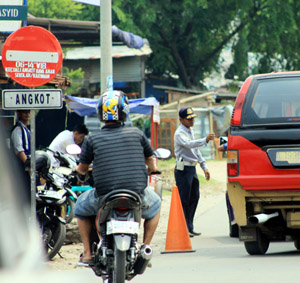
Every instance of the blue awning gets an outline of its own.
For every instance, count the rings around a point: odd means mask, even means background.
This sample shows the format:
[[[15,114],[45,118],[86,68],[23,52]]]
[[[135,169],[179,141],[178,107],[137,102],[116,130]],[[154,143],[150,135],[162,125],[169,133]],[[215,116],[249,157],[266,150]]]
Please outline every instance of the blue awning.
[[[64,97],[67,105],[67,108],[76,113],[80,116],[93,116],[97,115],[96,111],[97,99],[86,98],[70,96],[69,95],[65,95]],[[129,101],[130,113],[135,113],[140,114],[151,115],[152,111],[152,107],[159,103],[154,97],[149,97],[151,98],[137,99],[130,99]]]

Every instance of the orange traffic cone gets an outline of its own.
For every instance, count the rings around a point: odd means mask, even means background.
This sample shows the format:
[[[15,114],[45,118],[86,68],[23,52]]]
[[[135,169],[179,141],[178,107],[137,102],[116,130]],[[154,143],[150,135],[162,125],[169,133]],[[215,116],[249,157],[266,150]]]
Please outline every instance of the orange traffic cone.
[[[165,251],[161,252],[162,254],[167,253],[190,252],[196,252],[192,248],[187,227],[181,202],[177,186],[173,186],[171,201],[167,233],[166,238]]]

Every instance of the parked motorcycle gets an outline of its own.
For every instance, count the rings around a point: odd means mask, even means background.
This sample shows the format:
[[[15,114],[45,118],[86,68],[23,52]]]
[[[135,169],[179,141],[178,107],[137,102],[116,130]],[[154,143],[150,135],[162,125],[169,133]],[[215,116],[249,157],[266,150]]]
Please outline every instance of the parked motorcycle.
[[[75,153],[71,154],[59,152],[60,151],[54,151],[49,148],[45,148],[48,149],[46,150],[52,153],[55,159],[59,162],[59,166],[55,167],[55,170],[66,176],[69,176],[75,169],[77,165],[77,161],[75,157],[73,156],[78,153]],[[71,151],[72,153],[72,148],[74,147],[71,147]],[[80,149],[79,145],[78,148]],[[67,147],[70,148],[70,146]]]
[[[66,234],[66,211],[68,204],[68,198],[69,192],[66,186],[67,180],[61,175],[56,172],[50,170],[51,162],[48,154],[43,151],[36,151],[36,171],[39,177],[45,182],[43,185],[37,186],[36,201],[36,210],[37,218],[41,231],[44,245],[46,253],[49,259],[52,259],[59,251],[64,242]]]
[[[133,191],[124,189],[119,190],[115,190],[109,193],[102,199],[101,204],[102,204],[95,221],[97,233],[101,239],[99,242],[91,240],[92,249],[94,262],[91,266],[97,276],[102,277],[103,281],[107,280],[110,283],[122,283],[126,280],[130,280],[138,274],[143,274],[152,256],[152,247],[148,245],[139,246],[138,241],[138,236],[140,228],[142,209],[142,201],[140,196]],[[171,152],[157,149],[156,154],[157,158],[162,159],[169,158]],[[162,172],[159,171],[152,174],[159,174]]]
[[[59,165],[55,167],[55,171],[56,171],[62,174],[66,177],[70,177],[72,173],[76,168],[79,162],[74,156],[78,156],[81,152],[81,148],[76,144],[71,144],[66,147],[66,152],[68,153],[57,152],[59,151],[54,151],[49,148],[46,148],[48,151],[53,153],[54,158],[58,161]],[[90,172],[85,176],[85,180],[77,180],[81,183],[87,185],[87,182],[90,187],[92,181],[89,179],[92,179],[91,172],[92,168],[90,168]],[[73,185],[76,186],[77,182],[78,181],[74,179]]]
[[[59,163],[59,166],[55,167],[53,170],[54,173],[61,176],[61,175],[68,180],[65,184],[65,188],[68,192],[67,197],[67,201],[66,222],[67,224],[71,222],[74,216],[74,209],[75,203],[77,199],[77,194],[72,188],[77,185],[77,177],[71,174],[75,169],[77,165],[77,159],[73,156],[79,154],[81,150],[80,147],[74,144],[75,145],[67,145],[67,152],[69,153],[65,153],[54,151],[49,148],[46,149],[53,153],[54,158],[56,158]]]

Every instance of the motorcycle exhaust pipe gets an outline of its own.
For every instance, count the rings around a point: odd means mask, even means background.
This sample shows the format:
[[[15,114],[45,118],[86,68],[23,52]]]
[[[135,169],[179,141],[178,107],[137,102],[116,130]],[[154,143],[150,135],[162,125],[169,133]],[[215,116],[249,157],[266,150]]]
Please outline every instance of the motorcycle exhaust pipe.
[[[275,217],[279,216],[279,213],[277,212],[273,212],[275,213],[269,214],[262,213],[260,214],[254,215],[249,217],[248,220],[250,224],[255,224],[253,225],[264,223],[268,220]]]
[[[134,273],[137,274],[143,274],[148,264],[152,257],[152,253],[153,253],[151,246],[147,245],[146,245],[142,247],[139,254],[134,266]]]

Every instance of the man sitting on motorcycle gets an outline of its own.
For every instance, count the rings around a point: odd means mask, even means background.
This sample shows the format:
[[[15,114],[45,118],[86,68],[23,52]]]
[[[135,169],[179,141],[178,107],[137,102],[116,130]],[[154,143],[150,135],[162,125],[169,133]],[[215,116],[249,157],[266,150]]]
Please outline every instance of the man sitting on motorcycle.
[[[129,105],[126,95],[120,91],[108,91],[101,95],[97,107],[98,116],[101,122],[106,123],[99,132],[92,134],[84,141],[80,158],[80,162],[76,169],[79,174],[84,174],[88,171],[90,162],[93,162],[93,175],[95,188],[80,195],[76,203],[74,212],[77,219],[79,229],[83,245],[83,254],[80,260],[84,263],[90,263],[92,258],[90,246],[90,235],[92,227],[91,221],[89,217],[97,214],[100,207],[100,201],[104,195],[113,190],[120,189],[127,189],[135,191],[141,195],[145,207],[142,212],[142,216],[145,220],[144,225],[144,233],[143,244],[150,244],[158,224],[159,220],[161,200],[156,193],[146,188],[148,175],[152,172],[157,171],[153,155],[153,151],[145,135],[138,129],[134,127],[125,127],[124,123],[129,112]],[[148,173],[145,165],[146,164],[148,168]]]
[[[53,152],[67,153],[66,149],[68,145],[74,144],[81,145],[85,137],[89,134],[89,132],[87,128],[84,124],[79,124],[74,127],[73,131],[65,130],[59,133],[54,139],[49,146],[49,149],[52,151],[47,151],[51,159],[51,162],[53,167],[57,167],[60,165],[58,161],[54,156]]]

